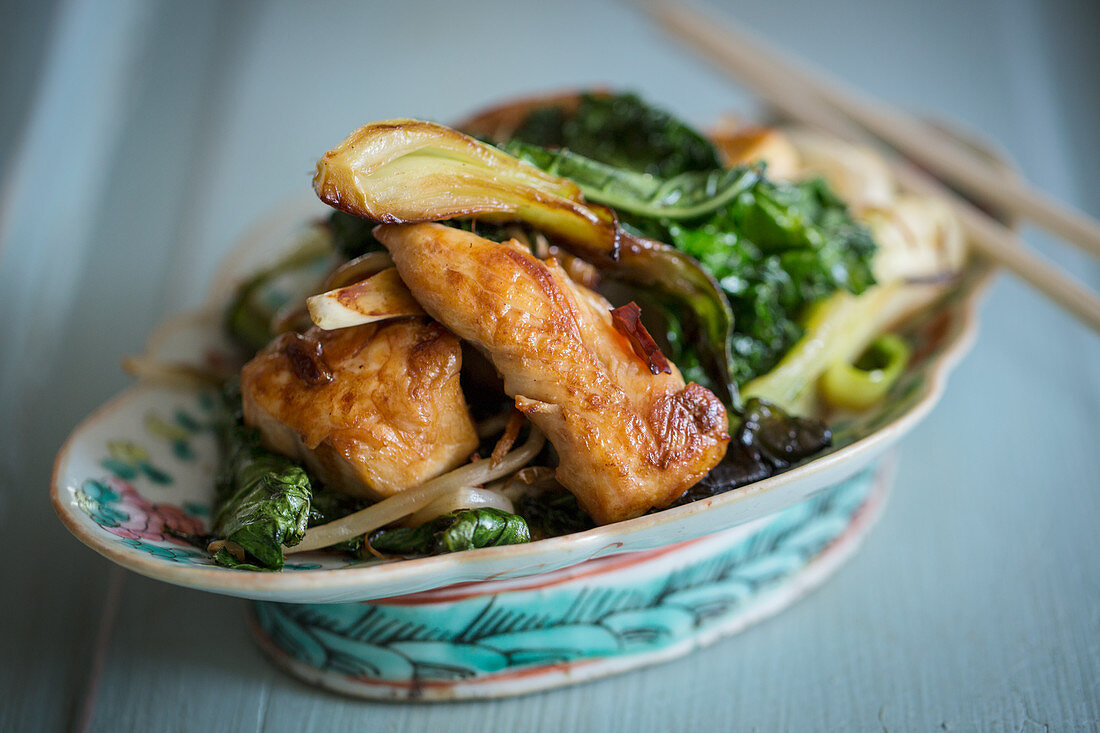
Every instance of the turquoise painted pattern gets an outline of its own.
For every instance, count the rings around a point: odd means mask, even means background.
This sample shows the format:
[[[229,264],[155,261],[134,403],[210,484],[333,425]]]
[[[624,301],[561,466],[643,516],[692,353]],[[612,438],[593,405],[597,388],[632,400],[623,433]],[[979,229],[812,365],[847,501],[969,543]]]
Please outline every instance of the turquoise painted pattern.
[[[779,513],[759,530],[704,558],[654,578],[629,572],[603,574],[547,587],[506,592],[448,602],[407,605],[360,603],[336,604],[286,604],[260,601],[254,604],[258,625],[277,646],[302,663],[327,672],[397,683],[433,682],[474,678],[519,668],[657,651],[716,625],[745,609],[750,602],[800,570],[843,532],[866,499],[873,483],[873,469],[868,469],[818,495]]]

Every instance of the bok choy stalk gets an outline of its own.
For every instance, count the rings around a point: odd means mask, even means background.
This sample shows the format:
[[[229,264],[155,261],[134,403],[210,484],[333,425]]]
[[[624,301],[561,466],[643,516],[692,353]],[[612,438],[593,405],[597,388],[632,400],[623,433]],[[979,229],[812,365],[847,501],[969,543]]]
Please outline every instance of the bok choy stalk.
[[[746,397],[759,397],[790,411],[803,412],[808,408],[807,401],[815,395],[817,380],[832,364],[848,362],[858,356],[882,324],[879,315],[896,291],[899,283],[895,282],[885,285],[877,286],[857,297],[843,291],[814,306],[805,322],[805,333],[783,357],[775,368],[745,385],[741,393]]]
[[[887,334],[875,339],[862,355],[852,363],[838,362],[830,365],[820,379],[821,393],[826,402],[835,407],[856,410],[864,410],[881,400],[900,375],[909,359],[909,347],[899,336]]]
[[[525,543],[531,541],[528,526],[522,517],[495,508],[462,509],[437,517],[414,528],[402,527],[376,530],[370,537],[370,545],[372,549],[383,554],[409,556],[434,555],[493,546]]]
[[[521,220],[565,241],[596,242],[613,255],[618,251],[618,229],[614,215],[608,208],[585,204],[576,184],[523,164],[500,150],[436,123],[399,119],[365,125],[323,156],[318,163],[313,185],[319,198],[340,211],[382,223],[412,223],[475,216],[491,221]]]

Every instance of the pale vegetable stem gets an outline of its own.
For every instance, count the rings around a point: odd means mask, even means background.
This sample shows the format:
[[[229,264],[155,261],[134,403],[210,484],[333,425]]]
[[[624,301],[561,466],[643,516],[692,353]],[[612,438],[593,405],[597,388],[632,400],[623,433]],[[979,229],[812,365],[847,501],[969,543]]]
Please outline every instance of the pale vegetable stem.
[[[440,496],[458,487],[480,485],[518,470],[538,454],[545,442],[545,436],[533,427],[524,445],[508,454],[493,468],[487,459],[470,463],[426,482],[418,487],[398,493],[364,509],[335,521],[309,529],[300,543],[285,550],[289,554],[319,549],[358,537],[384,526],[415,512]]]

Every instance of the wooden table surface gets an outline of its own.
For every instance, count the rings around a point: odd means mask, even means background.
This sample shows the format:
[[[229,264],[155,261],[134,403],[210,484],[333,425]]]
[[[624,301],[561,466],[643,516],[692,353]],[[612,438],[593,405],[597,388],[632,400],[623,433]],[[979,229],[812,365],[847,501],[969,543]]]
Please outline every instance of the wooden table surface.
[[[0,354],[0,537],[4,550],[0,612],[0,730],[547,730],[709,731],[718,729],[1063,730],[1100,729],[1100,340],[1020,284],[1002,275],[984,308],[981,334],[934,413],[904,442],[895,493],[882,520],[859,554],[825,586],[774,619],[680,660],[585,685],[495,702],[429,705],[368,704],[315,690],[271,668],[247,635],[244,602],[168,586],[114,568],[66,533],[47,504],[52,456],[77,420],[128,382],[117,365],[165,315],[197,303],[221,253],[261,212],[306,188],[315,158],[361,122],[395,115],[451,120],[484,103],[519,92],[605,83],[634,89],[700,123],[730,109],[753,113],[751,100],[672,42],[627,2],[451,3],[434,0],[374,4],[53,0],[0,6],[0,308],[5,333]],[[984,133],[1006,150],[1035,184],[1100,216],[1099,10],[1094,0],[879,3],[745,0],[719,8],[861,87],[910,108],[948,117]],[[1028,231],[1026,240],[1098,289],[1098,264]]]

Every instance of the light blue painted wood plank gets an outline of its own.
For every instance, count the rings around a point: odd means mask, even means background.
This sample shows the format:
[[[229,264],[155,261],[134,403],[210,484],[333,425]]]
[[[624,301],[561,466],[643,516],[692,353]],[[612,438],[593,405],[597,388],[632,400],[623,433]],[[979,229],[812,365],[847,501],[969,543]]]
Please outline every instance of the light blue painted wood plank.
[[[0,76],[0,88],[4,103],[0,107],[0,176],[8,163],[26,124],[31,100],[36,92],[47,53],[47,40],[60,2],[56,0],[47,0],[43,2],[25,3],[15,8],[11,2],[0,11]]]
[[[68,726],[78,710],[88,676],[107,585],[108,564],[83,550],[58,524],[46,497],[54,453],[73,423],[111,391],[95,388],[77,354],[64,350],[60,330],[75,310],[71,289],[86,242],[83,236],[100,194],[100,168],[112,155],[118,113],[109,104],[126,74],[132,39],[142,14],[121,4],[105,9],[67,2],[48,26],[49,36],[38,39],[50,50],[32,100],[3,99],[31,123],[16,139],[0,188],[0,309],[4,322],[4,345],[0,350],[0,537],[6,559],[3,570],[3,602],[0,606],[0,691],[0,730],[53,730]],[[92,53],[98,41],[109,48],[91,59],[80,52]],[[26,29],[24,25],[6,26],[3,34]],[[80,93],[88,88],[98,91],[99,99]],[[27,65],[24,74],[38,73]],[[12,47],[24,49],[25,39]]]
[[[259,730],[267,687],[278,673],[267,664],[249,638],[245,622],[245,602],[186,590],[132,576],[127,583],[117,624],[114,628],[90,730],[114,731],[124,724],[130,730]]]
[[[177,39],[176,67],[171,65],[171,42],[145,36],[146,22],[158,17],[154,5],[67,3],[60,16],[56,35],[49,40],[54,51],[19,160],[5,189],[0,257],[0,308],[5,320],[5,345],[0,351],[0,476],[0,539],[8,559],[2,571],[5,601],[0,606],[0,730],[55,730],[78,724],[83,696],[95,680],[94,655],[108,587],[108,563],[78,544],[61,526],[49,505],[47,494],[54,454],[74,424],[128,381],[119,368],[120,356],[139,350],[148,331],[161,317],[158,298],[179,216],[176,170],[187,169],[189,142],[203,84],[175,72],[195,62],[189,55],[203,51],[184,23],[163,30]],[[146,105],[151,88],[172,88],[175,106]],[[156,187],[147,178],[152,152],[164,171]],[[212,22],[196,28],[214,30]]]

